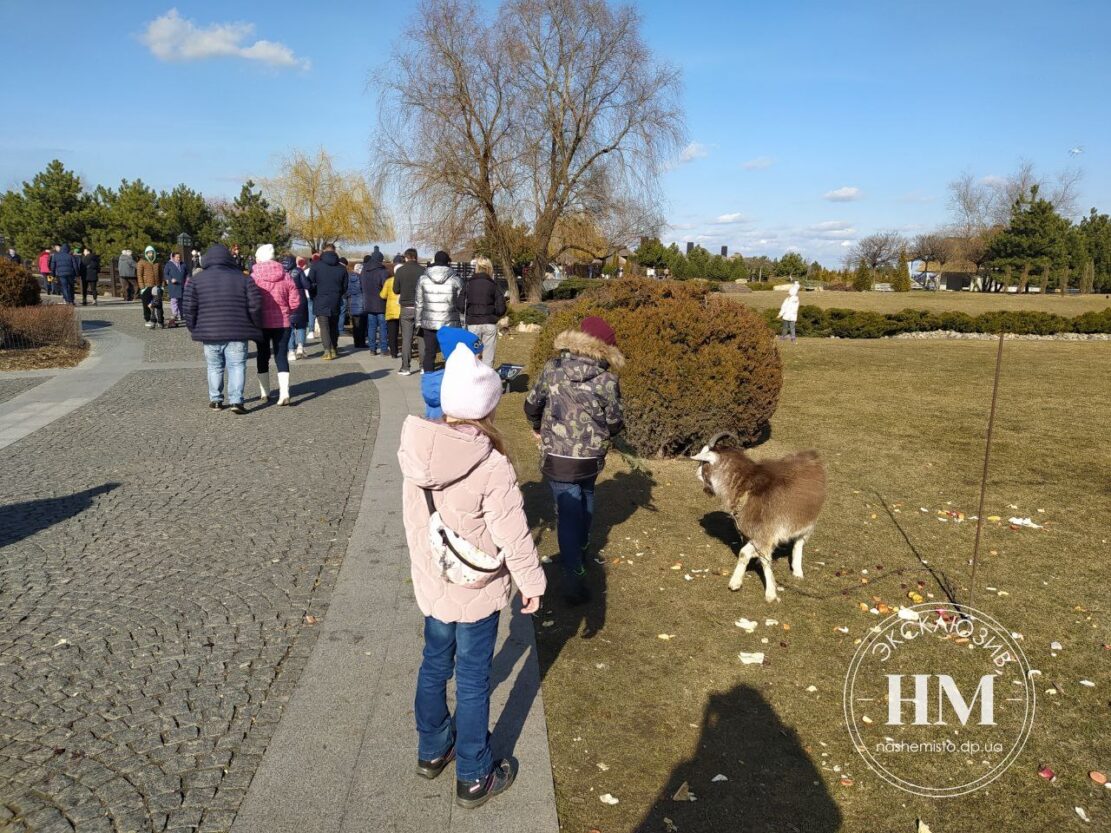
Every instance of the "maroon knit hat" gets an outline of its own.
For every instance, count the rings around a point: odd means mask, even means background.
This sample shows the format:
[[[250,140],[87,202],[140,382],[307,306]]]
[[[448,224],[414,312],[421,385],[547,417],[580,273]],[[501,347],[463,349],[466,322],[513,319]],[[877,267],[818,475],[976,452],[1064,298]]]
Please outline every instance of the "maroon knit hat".
[[[591,316],[586,318],[581,322],[580,329],[583,333],[587,334],[597,339],[610,346],[616,346],[616,335],[612,327],[602,318],[595,316]]]

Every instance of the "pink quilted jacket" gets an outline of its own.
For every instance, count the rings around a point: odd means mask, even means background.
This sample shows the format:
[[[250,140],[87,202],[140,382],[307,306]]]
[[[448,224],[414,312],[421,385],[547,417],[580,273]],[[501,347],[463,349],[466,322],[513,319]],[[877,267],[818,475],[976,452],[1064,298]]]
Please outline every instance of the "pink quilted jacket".
[[[403,513],[416,601],[423,614],[447,622],[476,622],[509,604],[512,593],[511,577],[524,597],[542,596],[547,582],[529,529],[514,469],[506,457],[494,450],[489,439],[472,426],[454,426],[409,415],[404,423],[398,455],[403,476]],[[427,532],[429,515],[422,487],[433,489],[436,506],[446,524],[472,544],[491,554],[504,549],[507,569],[477,590],[444,581],[430,551]]]
[[[290,312],[298,308],[301,303],[300,293],[292,280],[278,261],[267,261],[254,264],[250,276],[259,288],[262,300],[262,327],[267,328],[282,329],[290,326]]]

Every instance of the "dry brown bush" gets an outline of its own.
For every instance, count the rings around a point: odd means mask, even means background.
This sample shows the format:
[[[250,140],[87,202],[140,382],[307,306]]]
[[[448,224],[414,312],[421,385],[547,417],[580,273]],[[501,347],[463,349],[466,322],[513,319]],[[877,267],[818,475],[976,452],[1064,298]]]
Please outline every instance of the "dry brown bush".
[[[621,279],[585,294],[565,308],[553,313],[534,347],[530,369],[534,377],[553,352],[553,340],[560,331],[576,327],[585,316],[598,315],[606,319],[614,329],[628,365],[619,374],[627,419],[627,441],[642,456],[671,456],[701,445],[717,431],[732,431],[745,444],[755,443],[765,434],[776,406],[782,382],[781,365],[774,338],[761,317],[750,309],[710,293],[706,287],[683,282]]]
[[[81,347],[84,343],[81,335],[80,324],[72,306],[59,304],[54,305],[19,307],[0,307],[0,347],[7,349],[24,349],[53,346],[60,347]]]

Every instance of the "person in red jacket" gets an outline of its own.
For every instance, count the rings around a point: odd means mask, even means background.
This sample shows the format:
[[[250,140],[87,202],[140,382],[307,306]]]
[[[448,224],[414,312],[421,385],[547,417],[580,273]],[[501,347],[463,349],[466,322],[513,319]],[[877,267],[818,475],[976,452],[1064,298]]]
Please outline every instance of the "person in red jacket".
[[[50,269],[50,264],[51,252],[49,248],[45,248],[40,254],[38,258],[38,268],[44,283],[44,289],[48,295],[54,294],[54,282],[53,275]]]

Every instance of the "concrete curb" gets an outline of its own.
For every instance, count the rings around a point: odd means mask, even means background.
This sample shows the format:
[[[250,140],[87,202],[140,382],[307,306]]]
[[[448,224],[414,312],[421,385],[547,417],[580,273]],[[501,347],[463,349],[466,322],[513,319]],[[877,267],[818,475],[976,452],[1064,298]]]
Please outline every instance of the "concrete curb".
[[[413,596],[401,517],[400,474],[395,456],[404,417],[422,410],[418,377],[403,379],[393,372],[393,362],[361,353],[352,357],[372,375],[379,395],[378,429],[360,510],[317,643],[235,819],[231,833],[327,833],[363,831],[453,831],[526,829],[546,833],[559,831],[532,623],[518,613],[503,618],[494,665],[494,755],[514,755],[522,765],[518,783],[508,794],[480,810],[455,812],[453,771],[432,783],[415,775],[416,741],[412,715],[412,700],[422,644],[422,620]]]

